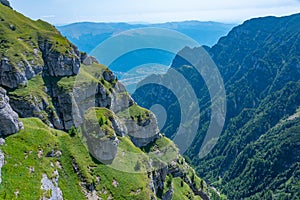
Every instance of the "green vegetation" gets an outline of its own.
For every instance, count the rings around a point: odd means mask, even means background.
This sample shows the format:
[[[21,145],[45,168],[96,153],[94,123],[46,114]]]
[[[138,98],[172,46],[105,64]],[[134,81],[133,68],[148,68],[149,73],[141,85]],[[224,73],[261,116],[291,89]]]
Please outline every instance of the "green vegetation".
[[[282,199],[296,199],[300,196],[299,189],[300,180],[299,176],[300,170],[299,166],[300,152],[300,118],[292,120],[286,121],[278,126],[274,127],[253,143],[252,143],[245,148],[238,157],[235,164],[233,165],[231,173],[226,174],[225,178],[227,183],[223,187],[229,191],[233,191],[237,188],[247,194],[250,199],[267,199],[270,192],[271,192],[272,196]],[[233,192],[228,192],[229,196],[236,198],[237,195]],[[247,182],[242,185],[240,185],[243,176],[243,179],[247,178]],[[252,192],[246,189],[252,187]],[[253,177],[261,177],[260,179],[256,179]],[[267,190],[263,190],[260,188],[267,188]]]
[[[297,119],[299,115],[300,97],[299,48],[300,42],[299,37],[300,13],[291,16],[279,18],[269,17],[249,20],[234,29],[225,37],[220,39],[218,43],[211,48],[205,48],[212,57],[219,70],[225,86],[227,106],[226,119],[221,136],[211,152],[205,158],[199,159],[199,152],[205,137],[212,117],[210,93],[204,80],[198,72],[179,56],[175,57],[172,66],[177,72],[182,74],[192,87],[198,98],[200,113],[199,129],[191,146],[185,154],[190,159],[198,174],[231,199],[298,199],[300,190],[299,175],[299,135]],[[160,88],[155,88],[148,86],[139,94],[135,93],[135,102],[148,109],[157,102],[164,106],[168,115],[165,126],[162,130],[170,139],[174,136],[180,123],[180,115],[181,109],[178,100],[188,97],[175,97]],[[181,55],[191,55],[198,50],[185,48]],[[162,76],[162,83],[169,78],[176,83],[168,74]],[[191,109],[190,119],[195,118],[199,113],[193,114]],[[169,95],[171,98],[161,98]]]
[[[69,51],[70,51],[72,46],[70,42],[57,31],[54,26],[40,20],[34,21],[11,9],[1,4],[0,7],[0,55],[9,58],[9,62],[14,65],[16,70],[22,70],[15,66],[24,61],[29,62],[33,61],[41,66],[43,65],[43,61],[41,53],[35,55],[34,49],[39,49],[39,42],[48,41],[52,46],[52,50],[60,53],[68,55]]]
[[[85,121],[84,126],[85,124],[85,129],[88,133],[89,135],[93,134],[92,135],[97,138],[98,137],[98,133],[94,133],[89,131],[90,130],[98,130],[99,127],[104,132],[107,137],[113,137],[115,133],[115,132],[113,129],[112,123],[111,120],[115,117],[113,112],[106,108],[96,108],[92,107],[87,111],[86,112],[84,116]]]
[[[27,85],[9,92],[10,99],[18,104],[23,105],[29,106],[33,105],[37,106],[40,104],[44,104],[48,105],[46,109],[41,111],[40,113],[32,113],[34,117],[38,117],[43,120],[43,122],[49,124],[49,116],[54,116],[54,118],[58,118],[53,104],[52,99],[47,93],[46,91],[47,91],[45,83],[43,78],[41,74],[36,75],[36,76],[29,80]]]
[[[105,199],[110,195],[108,194],[113,194],[114,199],[129,199],[127,200],[136,199],[148,199],[151,192],[147,185],[150,184],[146,181],[149,181],[146,174],[135,174],[125,173],[121,171],[115,170],[109,167],[103,166],[105,165],[101,165],[95,169],[94,172],[95,174],[99,174],[103,183],[103,184],[98,186],[97,190],[101,190],[105,191],[105,190],[109,193],[105,195],[106,194],[100,195]],[[118,186],[116,187],[112,184],[114,180],[118,182]]]
[[[142,122],[146,120],[150,117],[150,111],[137,105],[138,104],[135,104],[131,106],[123,111],[116,114],[121,118],[130,118],[136,122],[138,122],[136,123]]]
[[[14,135],[7,137],[5,145],[0,148],[5,154],[5,159],[6,163],[2,169],[2,176],[3,182],[0,186],[0,199],[14,199],[17,190],[19,199],[38,199],[43,192],[40,190],[42,174],[45,173],[49,178],[53,177],[54,170],[58,170],[59,174],[59,186],[63,192],[64,199],[84,199],[83,191],[85,187],[93,185],[97,191],[98,196],[105,199],[110,196],[116,199],[148,199],[149,195],[153,195],[149,187],[150,180],[146,172],[149,167],[146,163],[149,163],[149,156],[132,144],[129,137],[119,137],[119,146],[118,153],[114,161],[111,165],[105,165],[100,163],[91,157],[81,140],[79,133],[71,137],[67,133],[50,128],[38,119],[34,118],[21,119],[25,125],[25,129]],[[181,178],[169,178],[170,180],[165,183],[169,187],[173,187],[175,197],[181,197],[183,194],[187,198],[193,195],[187,185],[183,183],[183,187],[179,186]],[[98,116],[104,116],[100,113],[108,114],[103,111],[96,112]],[[166,143],[167,139],[162,139],[158,144]],[[53,152],[55,156],[47,156]],[[139,169],[135,169],[138,162]],[[195,175],[195,180],[200,179]],[[196,195],[194,199],[200,199]],[[75,165],[77,168],[74,173]],[[61,151],[61,154],[56,153]]]
[[[182,179],[177,177],[178,178],[173,178],[172,184],[174,189],[173,199],[176,200],[187,200],[192,199],[197,200],[201,200],[200,196],[195,196],[193,192],[190,188]]]
[[[25,129],[16,134],[6,138],[6,142],[2,149],[5,154],[5,159],[6,163],[2,169],[2,176],[3,182],[0,186],[0,199],[15,199],[15,195],[14,192],[19,191],[18,199],[39,199],[40,197],[41,189],[40,191],[42,174],[46,173],[48,177],[52,177],[55,169],[58,169],[60,176],[60,186],[64,193],[64,198],[69,199],[84,198],[79,187],[77,177],[72,168],[71,161],[63,162],[70,159],[67,151],[62,151],[63,153],[61,157],[46,157],[48,152],[62,150],[63,144],[61,147],[61,139],[69,140],[68,136],[63,132],[51,129],[38,119],[31,118],[21,120],[24,122]],[[56,166],[56,163],[60,163],[64,168],[60,169]]]
[[[26,99],[27,101],[27,98],[32,98],[33,95],[35,97],[48,98],[48,96],[45,91],[46,91],[46,87],[43,79],[41,74],[36,75],[36,76],[29,80],[27,85],[21,88],[19,88],[9,93],[10,95],[15,96],[22,97]]]
[[[124,137],[118,137],[118,138],[120,142],[118,148],[118,152],[114,161],[111,166],[121,171],[123,171],[131,173],[144,173],[149,170],[149,156],[143,152],[133,144],[128,136]]]
[[[58,87],[63,91],[69,92],[73,91],[74,87],[79,87],[86,88],[89,86],[96,86],[96,84],[101,84],[109,91],[111,90],[112,86],[113,85],[109,83],[103,79],[102,74],[108,68],[103,65],[102,65],[94,63],[91,65],[87,65],[81,64],[80,70],[78,75],[76,76],[64,77],[58,80],[57,83]]]
[[[38,119],[34,118],[22,119],[25,129],[16,134],[6,138],[6,142],[2,149],[5,154],[5,159],[6,163],[2,169],[2,175],[3,182],[0,186],[0,199],[15,199],[14,192],[19,191],[18,199],[39,199],[41,193],[41,189],[40,191],[42,174],[45,173],[51,178],[55,169],[59,170],[59,186],[62,190],[65,199],[85,199],[81,189],[86,185],[94,184],[99,196],[105,199],[111,196],[116,199],[148,199],[151,192],[148,186],[148,179],[146,174],[142,173],[135,174],[122,172],[117,170],[112,167],[101,164],[95,161],[89,154],[79,137],[71,137],[66,133],[49,128]],[[123,149],[142,152],[132,144],[129,139],[123,138],[119,138]],[[47,157],[46,155],[53,150],[62,152],[62,156]],[[75,162],[78,167],[80,176],[74,172],[73,166]],[[118,186],[112,184],[115,180]],[[34,168],[34,173],[29,170]]]
[[[175,145],[171,140],[164,136],[163,136],[150,143],[146,146],[141,148],[144,152],[148,153],[151,159],[161,162],[165,164],[175,160],[177,159],[179,153],[178,149]]]

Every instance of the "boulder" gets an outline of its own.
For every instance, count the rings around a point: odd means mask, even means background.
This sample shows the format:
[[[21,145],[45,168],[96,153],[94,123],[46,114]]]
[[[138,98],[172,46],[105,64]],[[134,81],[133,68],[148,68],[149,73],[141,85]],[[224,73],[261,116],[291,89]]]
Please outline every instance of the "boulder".
[[[17,132],[24,127],[21,121],[19,121],[18,116],[12,109],[10,105],[9,104],[9,99],[7,95],[6,96],[6,91],[2,88],[0,86],[0,137],[16,133]]]
[[[113,161],[115,158],[117,154],[119,141],[117,138],[118,137],[113,137],[109,138],[109,137],[96,138],[88,137],[87,140],[88,145],[90,153],[99,161],[103,162],[103,163],[107,164]]]
[[[12,8],[10,5],[9,1],[7,0],[0,0],[0,4],[1,3],[6,6]]]
[[[86,56],[82,62],[84,65],[92,65],[93,63],[97,63],[98,65],[98,62],[96,58],[92,56],[87,56],[87,58]]]
[[[103,72],[103,76],[104,80],[105,80],[111,83],[115,80],[116,77],[115,76],[111,70],[106,70]]]
[[[125,122],[124,123],[127,129],[127,133],[130,137],[135,146],[140,147],[141,147],[145,146],[159,137],[159,131],[156,118],[154,114],[150,111],[149,117],[143,122],[137,122],[134,120],[130,118],[124,118],[120,119]]]

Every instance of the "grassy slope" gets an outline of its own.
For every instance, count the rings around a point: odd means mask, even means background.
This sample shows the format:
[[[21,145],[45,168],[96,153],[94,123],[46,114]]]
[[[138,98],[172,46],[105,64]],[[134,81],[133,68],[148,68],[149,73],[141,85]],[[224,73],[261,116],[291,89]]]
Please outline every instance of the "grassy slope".
[[[58,169],[60,175],[59,186],[62,190],[65,199],[84,199],[79,182],[94,183],[98,191],[106,191],[106,194],[99,194],[100,197],[107,198],[110,194],[116,199],[148,199],[151,192],[148,188],[148,179],[146,174],[133,174],[121,172],[99,163],[93,160],[78,137],[71,137],[66,133],[49,128],[38,119],[32,118],[22,119],[25,129],[16,134],[6,138],[6,144],[1,148],[5,154],[5,164],[2,170],[3,178],[3,182],[0,186],[0,199],[12,199],[15,197],[14,192],[19,191],[19,199],[39,199],[41,192],[40,191],[42,174],[46,173],[50,178],[54,170]],[[62,157],[52,158],[44,156],[53,149],[62,151]],[[72,157],[80,168],[80,172],[84,180],[79,180],[72,166]],[[112,185],[113,179],[119,183],[118,188]],[[38,154],[38,150],[43,150],[43,155],[39,159]],[[121,141],[125,141],[132,147],[132,143],[125,138]],[[60,162],[62,169],[57,168],[56,161]],[[30,173],[29,168],[34,166],[34,172]],[[96,177],[101,177],[101,181],[97,184]],[[139,195],[131,191],[136,191],[141,188]],[[50,166],[51,161],[55,167]]]
[[[174,190],[173,199],[176,200],[184,200],[193,199],[197,200],[202,198],[194,195],[190,188],[185,182],[181,183],[182,180],[179,178],[176,178],[172,179],[172,182]],[[182,186],[180,185],[182,184]]]
[[[134,120],[136,122],[140,122],[145,120],[149,118],[150,114],[149,110],[146,109],[141,107],[136,104],[133,105],[123,111],[116,114],[121,118],[130,118]]]
[[[61,162],[64,171],[59,170],[60,176],[60,186],[64,191],[64,197],[67,199],[76,199],[76,197],[83,197],[77,184],[78,180],[75,173],[73,171],[72,166],[68,165],[66,161],[69,159],[69,152],[64,150],[61,158],[48,158],[44,156],[53,149],[61,149],[61,140],[71,140],[65,133],[49,128],[40,121],[40,120],[32,118],[33,119],[24,119],[22,120],[25,126],[25,129],[16,134],[6,138],[6,144],[2,149],[5,154],[5,160],[6,162],[3,168],[3,182],[0,186],[0,198],[5,199],[12,199],[15,197],[14,192],[19,191],[19,199],[39,199],[41,192],[40,188],[41,186],[41,182],[42,174],[45,173],[51,178],[53,171],[58,167],[51,167],[50,162],[55,163],[57,161]],[[29,169],[30,167],[34,167],[34,172],[30,174]],[[43,151],[43,155],[39,158],[38,151]]]
[[[34,49],[38,49],[38,40],[46,40],[50,41],[53,45],[51,50],[66,54],[71,50],[71,44],[65,37],[61,36],[59,32],[51,25],[45,22],[40,20],[34,21],[11,9],[7,7],[0,4],[0,55],[3,56],[8,57],[10,62],[14,65],[22,61],[26,61],[31,62],[34,58]],[[37,61],[39,64],[43,64],[42,56],[40,52],[37,56]]]
[[[48,127],[38,119],[34,118],[21,119],[25,125],[25,129],[16,134],[6,138],[6,142],[2,149],[5,154],[5,164],[2,170],[3,182],[0,186],[0,199],[15,199],[15,192],[19,192],[18,199],[38,199],[42,193],[41,188],[40,190],[42,174],[46,173],[49,177],[53,177],[53,173],[56,168],[59,172],[59,186],[62,190],[64,199],[84,199],[81,185],[85,184],[87,185],[94,184],[99,196],[105,199],[111,196],[115,199],[148,199],[150,195],[153,195],[149,187],[149,179],[146,173],[128,173],[114,169],[114,167],[127,170],[132,171],[136,164],[137,159],[143,163],[148,157],[142,150],[134,146],[128,137],[120,138],[119,151],[115,162],[122,165],[117,166],[113,164],[110,166],[104,165],[91,158],[86,148],[78,136],[72,137],[65,133]],[[201,199],[195,195],[185,182],[181,188],[181,178],[173,178],[172,185],[174,189],[174,199],[186,199],[190,198],[197,199]],[[173,144],[170,140],[163,137],[153,144],[152,150],[162,149]],[[63,153],[61,157],[46,157],[47,153],[51,152],[53,148],[55,152],[59,150]],[[75,162],[79,169],[80,177],[79,179],[72,166]],[[191,168],[186,168],[186,174],[190,179],[194,172]],[[201,179],[195,175],[195,181],[198,188]],[[113,181],[117,181],[119,186],[115,187],[113,184]],[[43,152],[42,156],[38,156],[39,151]],[[30,172],[30,168],[34,168],[34,172]],[[60,163],[61,169],[55,164]],[[132,155],[139,155],[133,158]],[[182,164],[181,168],[185,167]],[[207,190],[205,185],[205,192]]]

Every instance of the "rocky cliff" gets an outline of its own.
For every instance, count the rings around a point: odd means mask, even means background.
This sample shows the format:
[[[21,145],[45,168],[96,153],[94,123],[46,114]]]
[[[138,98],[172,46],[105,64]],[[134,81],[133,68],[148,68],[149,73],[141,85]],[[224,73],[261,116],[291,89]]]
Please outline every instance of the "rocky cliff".
[[[158,133],[157,123],[154,115],[149,112],[145,117],[144,122],[131,119],[130,112],[134,102],[121,83],[117,81],[113,73],[104,66],[99,65],[95,58],[89,57],[85,53],[80,53],[76,47],[59,34],[57,30],[44,22],[38,21],[35,22],[25,18],[36,30],[35,31],[23,29],[20,21],[11,19],[11,15],[14,11],[8,9],[2,6],[4,10],[1,14],[2,22],[1,27],[3,31],[8,31],[8,35],[2,35],[2,40],[7,43],[7,47],[2,46],[2,51],[0,71],[0,86],[10,89],[11,105],[14,110],[18,113],[20,117],[38,117],[52,127],[63,130],[68,130],[74,127],[78,127],[82,125],[84,117],[84,112],[91,107],[104,107],[110,109],[115,113],[123,112],[123,116],[121,120],[125,123],[126,130],[123,135],[131,135],[137,146],[144,146],[153,140]],[[29,31],[32,35],[26,38],[21,36]],[[7,49],[19,52],[11,55]],[[20,48],[17,48],[14,42],[21,44]],[[19,130],[13,127],[11,131],[17,132]],[[7,101],[7,108],[10,108]],[[13,38],[9,34],[13,34]],[[21,54],[26,56],[19,56]]]

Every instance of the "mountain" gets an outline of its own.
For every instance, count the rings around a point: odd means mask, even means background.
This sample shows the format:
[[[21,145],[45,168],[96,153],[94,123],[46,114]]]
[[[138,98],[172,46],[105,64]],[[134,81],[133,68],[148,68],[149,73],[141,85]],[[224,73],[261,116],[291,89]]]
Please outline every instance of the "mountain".
[[[223,198],[212,188],[196,175],[194,170],[185,161],[172,141],[160,134],[158,130],[156,118],[152,112],[137,105],[112,72],[105,66],[98,64],[97,60],[80,51],[51,25],[40,20],[34,21],[15,11],[1,1],[0,6],[0,143],[0,199],[173,199],[219,199]]]
[[[72,24],[58,27],[59,30],[72,42],[78,46],[80,50],[88,52],[102,62],[103,62],[103,56],[98,54],[99,47],[98,45],[109,38],[115,36],[124,31],[143,28],[157,28],[174,30],[186,35],[200,44],[211,46],[215,44],[220,37],[226,35],[233,26],[233,24],[226,24],[214,22],[185,21],[183,22],[172,22],[157,24],[138,24],[116,23],[97,23],[85,22]],[[148,75],[148,72],[157,73],[164,73],[170,66],[177,52],[168,52],[157,49],[153,49],[139,49],[122,56],[121,56],[108,66],[116,75],[120,81],[124,83],[128,91],[131,93],[135,90],[137,83]],[[144,63],[160,63],[154,66],[150,65],[145,66]],[[162,36],[160,41],[155,42],[163,44],[165,42]]]
[[[220,136],[213,149],[204,157],[198,155],[203,143],[211,120],[222,121],[218,114],[213,114],[212,110],[218,101],[209,99],[211,94],[203,76],[188,61],[183,59],[181,55],[187,55],[194,58],[202,52],[202,48],[191,49],[186,48],[179,52],[173,61],[170,71],[165,75],[149,77],[139,83],[141,87],[133,94],[133,98],[141,105],[149,109],[155,104],[162,104],[168,116],[162,131],[170,138],[174,138],[177,131],[180,126],[182,107],[178,101],[188,96],[173,96],[172,92],[154,85],[144,84],[156,80],[160,83],[171,81],[173,88],[180,87],[182,91],[189,88],[182,88],[182,83],[170,78],[173,70],[182,75],[192,88],[198,100],[190,106],[190,125],[199,114],[192,112],[198,103],[200,112],[199,126],[194,140],[185,154],[191,161],[196,169],[197,173],[219,189],[230,199],[297,199],[300,195],[299,163],[300,165],[299,148],[300,134],[299,130],[300,84],[300,54],[300,14],[281,17],[267,17],[252,19],[232,29],[226,37],[222,37],[214,47],[204,47],[216,65],[223,80],[226,94],[226,117],[224,126]],[[215,143],[216,138],[212,138],[205,143],[210,145]],[[208,81],[218,81],[213,76]],[[202,57],[198,57],[198,63],[202,63]],[[217,123],[213,126],[222,126]]]
[[[211,46],[215,44],[220,37],[226,35],[234,25],[232,24],[226,24],[214,22],[187,21],[186,21],[182,22],[172,22],[157,24],[139,24],[117,23],[101,23],[83,22],[62,26],[57,27],[59,31],[69,39],[72,43],[76,44],[81,51],[90,52],[95,48],[102,42],[110,37],[115,35],[123,31],[132,29],[152,27],[161,28],[165,28],[174,30],[179,32],[185,34],[198,42],[203,45]]]

